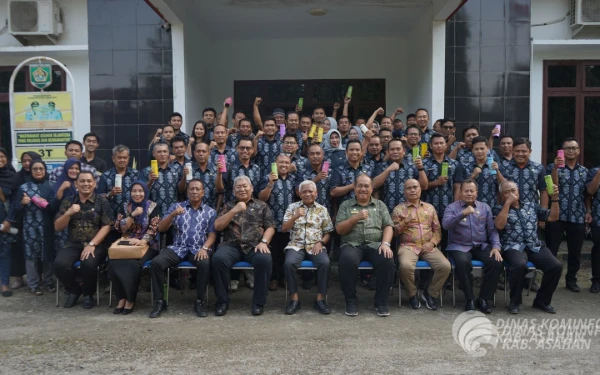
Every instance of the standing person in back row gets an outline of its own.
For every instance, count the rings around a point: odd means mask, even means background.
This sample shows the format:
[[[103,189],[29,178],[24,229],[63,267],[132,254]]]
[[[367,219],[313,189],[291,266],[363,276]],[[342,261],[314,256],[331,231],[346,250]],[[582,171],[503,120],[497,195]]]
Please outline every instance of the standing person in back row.
[[[563,140],[564,158],[556,157],[554,163],[547,166],[546,173],[551,174],[554,184],[558,185],[561,193],[559,202],[560,208],[559,221],[546,223],[546,243],[553,255],[557,256],[560,245],[565,234],[568,250],[568,261],[567,272],[565,276],[566,288],[573,292],[579,292],[580,288],[577,284],[577,273],[580,268],[581,254],[585,233],[585,225],[592,222],[591,209],[591,200],[586,197],[586,186],[588,170],[577,162],[580,152],[578,142],[572,137]]]
[[[95,155],[95,151],[99,148],[100,144],[100,140],[98,136],[94,133],[87,133],[83,139],[83,143],[85,146],[85,151],[83,155],[80,160],[81,162],[89,165],[95,168],[98,173],[104,173],[107,169],[107,163],[101,158]]]
[[[429,113],[427,109],[423,108],[420,108],[415,112],[416,116],[416,121],[420,131],[421,135],[421,143],[429,143],[431,136],[434,132],[428,127],[429,121]]]
[[[587,193],[592,196],[592,215],[591,232],[593,240],[593,246],[591,252],[592,274],[592,284],[590,288],[590,293],[600,293],[600,189],[600,167],[596,167],[588,170],[587,181]]]

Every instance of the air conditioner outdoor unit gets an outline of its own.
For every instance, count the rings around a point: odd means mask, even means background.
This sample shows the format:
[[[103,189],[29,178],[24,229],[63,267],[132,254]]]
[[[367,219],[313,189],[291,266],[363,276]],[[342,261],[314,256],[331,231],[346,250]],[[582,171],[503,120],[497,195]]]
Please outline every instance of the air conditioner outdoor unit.
[[[578,28],[582,26],[600,26],[600,0],[571,0],[571,26],[574,28]]]
[[[38,44],[56,44],[59,36],[63,33],[63,19],[61,10],[59,4],[53,0],[8,0],[8,19],[9,33],[19,40],[23,45]]]

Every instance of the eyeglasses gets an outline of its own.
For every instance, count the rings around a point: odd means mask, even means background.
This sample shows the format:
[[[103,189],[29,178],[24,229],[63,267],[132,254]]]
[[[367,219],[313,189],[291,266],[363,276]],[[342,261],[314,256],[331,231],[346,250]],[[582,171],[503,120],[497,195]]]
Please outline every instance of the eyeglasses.
[[[252,147],[248,146],[238,146],[238,148],[242,151],[248,151],[252,149]]]
[[[450,130],[455,128],[455,126],[442,126],[442,129]]]
[[[293,145],[296,145],[297,143],[298,142],[291,141],[288,141],[284,142],[284,145],[291,145],[289,146]]]
[[[573,151],[573,152],[578,150],[580,148],[578,147],[564,147],[564,149],[563,147],[564,151]]]

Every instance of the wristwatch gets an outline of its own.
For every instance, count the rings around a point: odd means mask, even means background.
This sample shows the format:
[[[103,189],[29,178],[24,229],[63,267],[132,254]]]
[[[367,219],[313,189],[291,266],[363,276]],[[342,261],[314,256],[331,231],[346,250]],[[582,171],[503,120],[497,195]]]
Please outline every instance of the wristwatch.
[[[91,240],[88,244],[88,246],[96,247],[96,244],[92,241]]]
[[[268,241],[267,240],[263,238],[262,240],[261,238],[261,242],[265,244],[268,244]]]
[[[202,249],[206,251],[210,250],[209,249],[209,248],[203,245],[201,248]]]
[[[391,243],[387,242],[382,242],[382,244],[387,245],[385,246],[391,247]]]
[[[326,247],[326,243],[323,241],[321,240],[316,242],[319,243],[324,247]]]

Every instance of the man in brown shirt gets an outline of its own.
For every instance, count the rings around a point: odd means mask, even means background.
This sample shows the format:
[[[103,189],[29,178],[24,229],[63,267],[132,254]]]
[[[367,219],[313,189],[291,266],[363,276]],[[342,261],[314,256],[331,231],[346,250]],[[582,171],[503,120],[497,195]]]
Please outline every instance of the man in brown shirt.
[[[68,294],[64,307],[69,308],[75,305],[82,292],[84,296],[83,307],[90,310],[94,305],[93,295],[96,289],[97,267],[105,261],[109,244],[104,241],[114,222],[112,216],[112,210],[107,199],[94,193],[96,185],[94,173],[82,170],[77,177],[75,184],[78,190],[78,194],[63,200],[55,220],[54,226],[56,231],[61,231],[68,227],[68,239],[64,248],[59,249],[54,264],[55,275],[63,283]],[[76,261],[80,261],[80,269],[83,282],[83,288],[75,281],[75,271],[73,266]]]
[[[253,187],[250,179],[246,176],[238,176],[234,182],[234,191],[235,199],[228,202],[222,207],[214,225],[216,231],[223,231],[223,242],[218,248],[213,258],[211,266],[214,277],[215,294],[217,298],[215,312],[218,317],[226,314],[229,302],[228,289],[230,282],[230,271],[234,263],[242,260],[251,263],[254,268],[254,275],[255,281],[252,308],[252,315],[261,315],[266,301],[268,283],[271,277],[272,267],[272,257],[268,246],[275,232],[275,222],[272,213],[267,204],[252,197]]]

